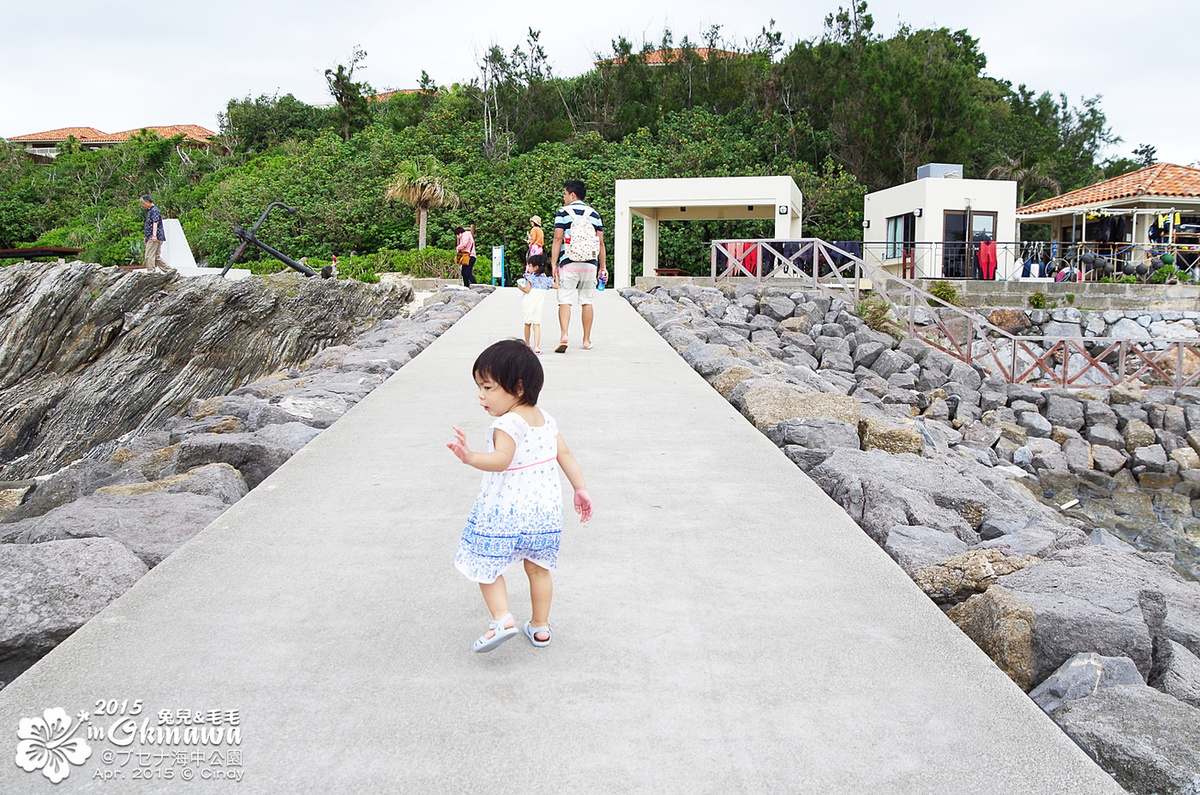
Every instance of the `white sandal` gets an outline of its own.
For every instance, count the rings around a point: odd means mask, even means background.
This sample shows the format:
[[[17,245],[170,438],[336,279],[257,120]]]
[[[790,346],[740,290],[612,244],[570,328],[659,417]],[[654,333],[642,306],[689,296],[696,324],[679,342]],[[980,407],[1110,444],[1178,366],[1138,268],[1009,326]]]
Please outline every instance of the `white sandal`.
[[[544,626],[536,627],[532,626],[531,621],[527,621],[524,627],[524,633],[533,645],[539,647],[544,647],[550,644],[552,637],[552,632],[549,626]],[[549,636],[543,641],[536,639],[536,634],[544,632]]]
[[[490,622],[489,627],[494,633],[490,638],[481,635],[474,643],[473,650],[480,653],[491,651],[516,634],[518,630],[514,623],[512,627],[505,627],[505,623],[513,618],[509,613],[499,618]]]

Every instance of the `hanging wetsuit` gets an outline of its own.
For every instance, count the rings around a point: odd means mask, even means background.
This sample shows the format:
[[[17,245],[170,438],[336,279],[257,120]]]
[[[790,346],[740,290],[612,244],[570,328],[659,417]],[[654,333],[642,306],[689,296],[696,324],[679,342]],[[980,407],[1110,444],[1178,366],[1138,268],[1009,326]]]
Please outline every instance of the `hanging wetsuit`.
[[[997,253],[995,241],[986,240],[979,242],[979,262],[983,280],[994,280],[996,275],[997,263]]]

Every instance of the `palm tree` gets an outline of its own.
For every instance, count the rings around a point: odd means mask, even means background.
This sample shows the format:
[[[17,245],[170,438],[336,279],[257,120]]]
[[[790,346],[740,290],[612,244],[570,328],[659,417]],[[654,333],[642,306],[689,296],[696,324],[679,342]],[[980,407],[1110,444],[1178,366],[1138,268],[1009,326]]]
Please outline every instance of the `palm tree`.
[[[1045,161],[1028,162],[1025,158],[1025,153],[1015,157],[1001,154],[1002,162],[991,167],[986,173],[986,177],[1017,181],[1018,193],[1018,208],[1025,205],[1026,188],[1046,187],[1057,193],[1061,190],[1061,184],[1049,174],[1049,168],[1053,166]]]
[[[419,228],[419,250],[426,246],[426,226],[428,210],[435,207],[448,206],[456,209],[459,205],[459,197],[442,182],[444,174],[440,163],[431,157],[426,156],[414,160],[404,161],[399,164],[396,175],[387,187],[385,197],[390,200],[403,202],[414,207],[417,211]]]

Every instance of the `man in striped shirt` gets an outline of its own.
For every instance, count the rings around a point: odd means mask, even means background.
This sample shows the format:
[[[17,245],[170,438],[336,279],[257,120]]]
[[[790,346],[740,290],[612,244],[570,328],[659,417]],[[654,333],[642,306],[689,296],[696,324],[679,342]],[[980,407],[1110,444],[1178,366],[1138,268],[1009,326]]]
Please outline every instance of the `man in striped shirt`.
[[[585,203],[586,189],[583,181],[569,180],[564,183],[564,206],[558,212],[555,218],[551,258],[555,286],[558,291],[559,316],[561,339],[555,350],[559,353],[565,352],[568,346],[568,330],[572,306],[577,300],[580,305],[583,328],[582,348],[586,350],[592,349],[591,332],[594,316],[593,301],[596,290],[598,272],[607,281],[606,256],[603,237],[603,223],[597,211]]]

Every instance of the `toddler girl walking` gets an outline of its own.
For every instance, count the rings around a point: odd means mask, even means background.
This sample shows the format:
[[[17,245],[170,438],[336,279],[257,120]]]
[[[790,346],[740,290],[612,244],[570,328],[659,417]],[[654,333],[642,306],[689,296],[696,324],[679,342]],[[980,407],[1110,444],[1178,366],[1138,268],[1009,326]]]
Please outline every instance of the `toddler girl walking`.
[[[582,523],[591,519],[593,507],[581,470],[552,417],[536,405],[544,379],[541,363],[529,346],[516,339],[495,343],[478,356],[472,368],[481,407],[496,420],[488,427],[486,452],[471,451],[462,430],[454,426],[454,440],[446,445],[461,461],[486,473],[454,557],[456,568],[479,585],[491,618],[488,630],[473,643],[475,652],[489,652],[516,634],[518,630],[510,612],[503,572],[520,559],[529,578],[532,616],[522,630],[535,647],[549,646],[552,632],[548,620],[553,588],[551,574],[556,567],[563,520],[562,493],[557,470],[560,466],[574,490],[574,507]]]
[[[517,286],[524,294],[522,301],[522,309],[524,325],[524,337],[526,344],[531,346],[535,354],[541,355],[540,342],[540,324],[547,292],[553,288],[553,278],[542,254],[529,255],[524,276],[517,281]]]

